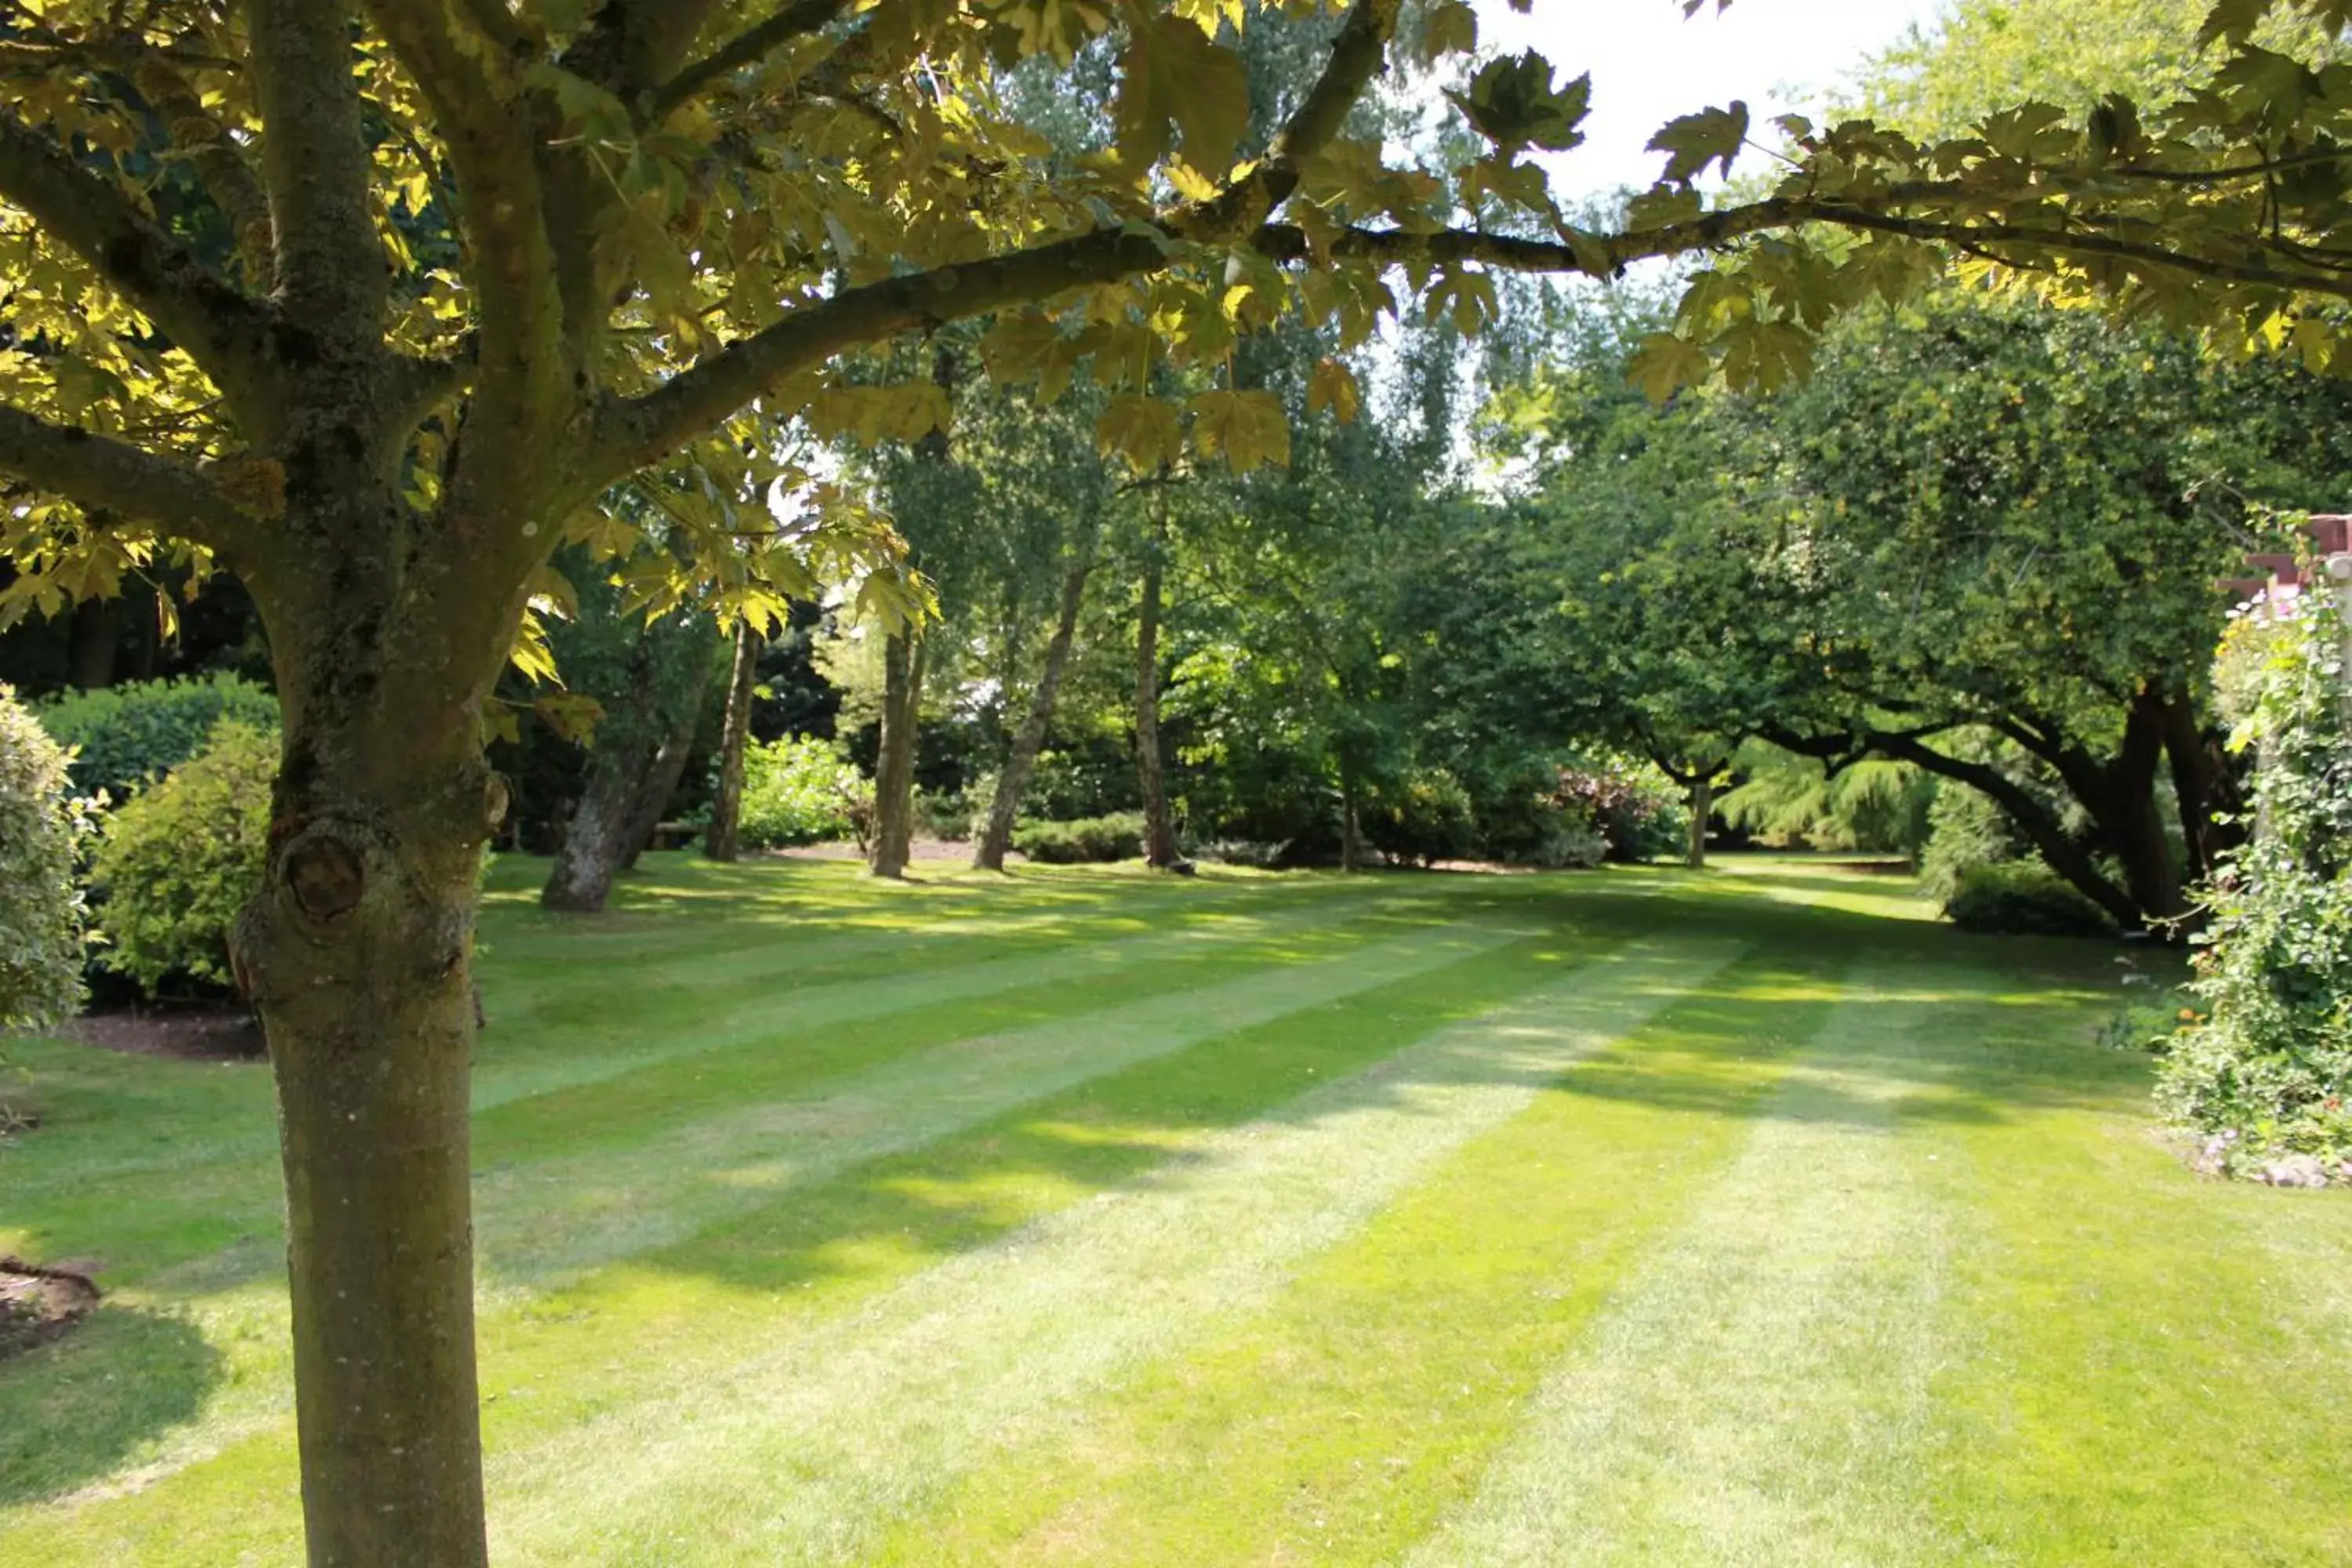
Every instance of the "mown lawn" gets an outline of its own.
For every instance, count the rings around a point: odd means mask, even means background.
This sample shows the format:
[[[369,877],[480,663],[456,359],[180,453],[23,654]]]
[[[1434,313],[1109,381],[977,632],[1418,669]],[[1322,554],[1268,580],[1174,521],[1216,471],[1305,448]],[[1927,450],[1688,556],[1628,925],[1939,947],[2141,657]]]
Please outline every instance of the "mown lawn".
[[[1074,1563],[2341,1564],[2352,1561],[2352,1201],[2193,1179],[2149,1127],[2146,1063],[2093,1043],[2116,996],[2111,948],[1969,939],[1928,922],[1897,886],[1803,863],[1569,877],[1208,877],[1182,883],[1081,870],[878,888],[825,863],[716,868],[665,855],[600,920],[552,921],[530,901],[539,865],[504,862],[492,879],[476,1121],[486,1426],[495,1553],[506,1564]],[[265,1071],[21,1045],[45,1126],[0,1150],[0,1251],[97,1261],[110,1300],[76,1335],[0,1366],[0,1543],[27,1564],[285,1564],[299,1555],[274,1145]]]

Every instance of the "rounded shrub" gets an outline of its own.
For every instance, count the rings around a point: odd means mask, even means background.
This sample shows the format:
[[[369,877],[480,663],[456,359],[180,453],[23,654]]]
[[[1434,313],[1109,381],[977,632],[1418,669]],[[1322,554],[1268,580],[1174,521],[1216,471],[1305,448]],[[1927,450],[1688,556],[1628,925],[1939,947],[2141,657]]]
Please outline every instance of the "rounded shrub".
[[[120,801],[204,751],[216,725],[233,721],[257,730],[275,731],[281,723],[277,699],[264,689],[226,671],[209,675],[140,682],[68,694],[44,703],[38,714],[48,733],[77,752],[70,765],[73,783],[84,793],[104,792]]]
[[[1013,846],[1030,860],[1044,864],[1086,864],[1108,863],[1138,858],[1143,853],[1144,821],[1140,814],[1126,813],[1066,822],[1024,822],[1016,828]]]
[[[0,683],[0,1034],[47,1029],[76,1012],[81,1004],[85,920],[83,901],[75,876],[81,840],[89,828],[84,804],[70,796],[67,753],[5,685]]]
[[[1945,915],[1961,929],[1985,934],[2064,936],[2113,936],[2116,926],[2104,910],[2045,867],[2030,861],[1994,861],[1965,866],[1956,872],[1952,890],[1943,903]]]
[[[278,763],[278,740],[262,730],[233,721],[218,726],[208,747],[109,815],[93,866],[92,881],[100,896],[104,967],[131,978],[151,994],[170,979],[184,978],[216,987],[231,984],[229,942],[237,915],[260,887],[264,877],[272,787]]]
[[[1471,795],[1454,774],[1444,769],[1414,769],[1391,784],[1377,790],[1360,819],[1364,837],[1391,861],[1427,865],[1438,860],[1467,858],[1476,852],[1478,840]]]
[[[748,849],[775,848],[848,837],[856,831],[860,810],[870,810],[870,787],[856,768],[842,759],[833,742],[814,738],[787,737],[772,742],[747,747],[740,821],[740,843]]]

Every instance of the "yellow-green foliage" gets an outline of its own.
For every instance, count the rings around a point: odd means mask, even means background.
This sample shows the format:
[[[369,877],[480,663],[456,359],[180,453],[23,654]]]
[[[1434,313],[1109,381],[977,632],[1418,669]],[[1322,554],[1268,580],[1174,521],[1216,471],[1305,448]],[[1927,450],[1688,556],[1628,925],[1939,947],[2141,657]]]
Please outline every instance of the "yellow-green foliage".
[[[181,975],[220,985],[230,983],[228,942],[237,915],[261,884],[267,847],[271,788],[279,758],[277,740],[262,731],[232,721],[217,728],[207,749],[109,816],[92,878],[103,901],[100,916],[108,943],[103,963],[152,992],[169,976]]]
[[[74,877],[78,841],[87,828],[82,807],[68,795],[68,755],[16,700],[12,688],[0,683],[0,1033],[45,1029],[77,1010],[80,1002],[85,911]]]

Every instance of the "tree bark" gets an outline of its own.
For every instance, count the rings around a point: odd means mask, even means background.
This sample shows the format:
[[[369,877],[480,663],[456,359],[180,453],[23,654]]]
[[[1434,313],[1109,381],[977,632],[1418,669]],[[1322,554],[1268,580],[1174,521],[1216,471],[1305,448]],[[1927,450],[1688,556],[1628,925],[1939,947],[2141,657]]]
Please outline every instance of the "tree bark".
[[[911,856],[913,777],[925,651],[921,638],[904,632],[891,633],[885,646],[885,686],[880,742],[876,772],[874,831],[870,868],[875,877],[903,879]]]
[[[478,853],[506,794],[481,754],[480,713],[510,622],[400,616],[404,580],[396,554],[352,548],[353,521],[335,517],[301,535],[325,570],[261,583],[286,728],[263,889],[241,917],[232,955],[238,985],[261,1012],[275,1080],[285,1182],[298,1431],[308,1559],[314,1568],[477,1568],[487,1562],[475,1364],[468,1127],[469,1070],[476,1022],[470,969]],[[321,489],[364,508],[367,485],[333,468],[346,450],[330,431]]]
[[[1358,791],[1352,772],[1343,768],[1340,775],[1341,823],[1341,869],[1344,874],[1353,874],[1361,869],[1363,844]]]
[[[2091,855],[2067,833],[2062,824],[2026,790],[1992,766],[1949,757],[1910,737],[1878,735],[1872,738],[1873,746],[1888,756],[1913,763],[1926,770],[1978,789],[2000,805],[2053,869],[2127,930],[2139,930],[2146,922],[2143,910],[2131,894],[2103,875]],[[1766,737],[1796,751],[1807,750],[1801,741],[1769,731]]]
[[[1139,777],[1145,820],[1144,847],[1148,864],[1156,869],[1172,867],[1180,860],[1171,825],[1159,738],[1158,665],[1166,534],[1164,521],[1157,525],[1143,578],[1138,626],[1135,691],[1135,729]]]
[[[650,846],[682,780],[700,723],[702,689],[707,680],[697,682],[688,700],[681,702],[640,787],[625,837],[625,851],[620,867],[624,871],[634,869],[640,856]]]
[[[1704,869],[1707,862],[1707,830],[1713,808],[1715,774],[1703,769],[1692,777],[1687,786],[1690,820],[1686,847],[1685,866],[1694,869]]]
[[[738,624],[720,745],[720,763],[712,807],[710,826],[704,842],[705,853],[713,862],[730,863],[738,858],[740,847],[740,828],[746,753],[749,739],[751,710],[756,691],[758,662],[765,643],[761,633],[747,620]]]
[[[644,837],[649,837],[684,765],[710,668],[707,626],[688,618],[646,626],[631,652],[626,685],[600,723],[583,794],[541,896],[543,909],[590,914],[603,910],[616,874],[633,861]]]
[[[112,685],[117,665],[118,643],[112,602],[90,597],[75,605],[69,622],[69,680],[78,689],[89,690]]]
[[[1060,683],[1073,646],[1087,583],[1092,569],[1091,540],[1077,563],[1066,574],[1056,620],[1035,689],[999,778],[985,830],[975,851],[974,865],[979,868],[1002,872],[1013,833],[1022,796],[1050,724]]]

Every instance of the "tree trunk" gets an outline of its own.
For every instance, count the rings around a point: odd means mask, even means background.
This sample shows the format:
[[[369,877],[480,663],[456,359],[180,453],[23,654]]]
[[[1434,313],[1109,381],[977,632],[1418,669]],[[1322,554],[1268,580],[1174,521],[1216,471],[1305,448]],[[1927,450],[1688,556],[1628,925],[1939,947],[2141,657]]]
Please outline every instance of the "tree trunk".
[[[2187,875],[2191,883],[2202,885],[2216,872],[2223,858],[2242,841],[2242,828],[2219,819],[2241,809],[2234,781],[2224,757],[2200,724],[2193,698],[2176,692],[2163,706],[2164,740],[2187,846]]]
[[[1354,874],[1361,868],[1363,844],[1358,793],[1351,771],[1341,769],[1340,794],[1342,809],[1341,830],[1341,868],[1344,874]]]
[[[736,860],[740,853],[740,823],[751,705],[755,698],[758,661],[764,646],[763,635],[747,620],[738,624],[720,746],[720,765],[713,802],[710,826],[704,841],[705,854],[712,860],[724,863]]]
[[[1144,847],[1149,866],[1165,869],[1180,860],[1171,821],[1158,731],[1158,672],[1165,532],[1163,525],[1157,529],[1143,579],[1138,626],[1135,696],[1135,725],[1139,778],[1145,818]]]
[[[891,634],[885,646],[885,686],[880,742],[876,772],[874,831],[870,868],[875,877],[903,879],[911,856],[913,778],[925,652],[921,638],[901,632]]]
[[[630,871],[656,836],[682,780],[700,723],[703,683],[698,683],[688,700],[681,703],[673,716],[672,728],[663,741],[640,787],[625,834],[622,869]]]
[[[1090,541],[1077,563],[1066,575],[1055,625],[1031,702],[999,778],[988,822],[973,859],[977,868],[1001,872],[1012,840],[1022,795],[1051,721],[1059,685],[1072,648],[1085,590],[1092,567]]]
[[[2125,875],[2126,889],[2147,923],[2159,923],[2177,920],[2184,910],[2181,882],[2156,797],[2156,778],[2165,755],[2163,702],[2154,692],[2143,689],[2129,705],[2122,744],[2106,772],[2105,798],[2088,802]]]
[[[1686,868],[1703,870],[1706,865],[1707,831],[1713,808],[1715,774],[1702,768],[1688,784],[1688,801],[1690,816],[1685,858]]]
[[[599,724],[584,788],[541,897],[543,909],[569,912],[596,912],[604,908],[615,875],[635,858],[641,829],[648,835],[676,783],[677,772],[660,776],[665,750],[683,727],[684,738],[672,754],[674,770],[682,770],[710,668],[708,625],[688,616],[648,626],[631,651],[626,685]],[[645,821],[652,795],[653,823]]]
[[[344,543],[357,529],[289,531],[333,566],[307,575],[336,588],[310,599],[263,579],[285,728],[263,888],[240,918],[232,956],[238,986],[261,1013],[274,1076],[284,1173],[297,1415],[308,1560],[315,1568],[478,1568],[487,1562],[474,1348],[474,1288],[468,1172],[469,1067],[476,1027],[471,967],[479,849],[507,797],[481,753],[481,709],[513,623],[493,608],[438,618],[404,614],[400,565]]]
[[[112,685],[117,663],[118,641],[112,602],[89,597],[75,604],[69,622],[69,679],[75,687],[85,691]]]

